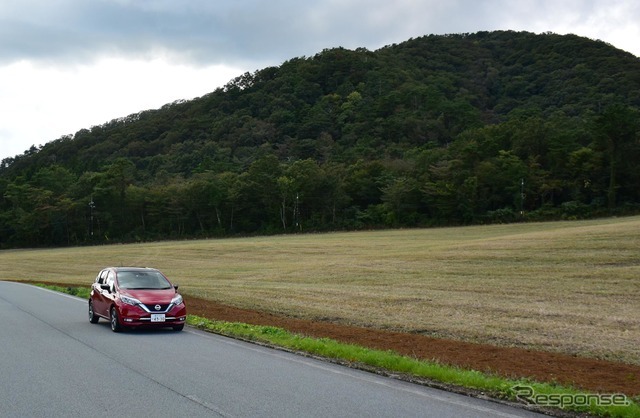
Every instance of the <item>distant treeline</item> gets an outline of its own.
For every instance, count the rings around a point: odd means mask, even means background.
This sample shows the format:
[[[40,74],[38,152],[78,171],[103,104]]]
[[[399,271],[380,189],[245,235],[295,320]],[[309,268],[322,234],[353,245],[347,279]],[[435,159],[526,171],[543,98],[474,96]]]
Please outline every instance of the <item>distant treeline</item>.
[[[423,37],[376,50],[335,48],[236,77],[222,88],[195,100],[176,102],[87,129],[31,149],[0,163],[0,248],[66,245],[292,232],[464,224],[576,218],[640,212],[640,59],[605,43],[575,36],[506,31]]]

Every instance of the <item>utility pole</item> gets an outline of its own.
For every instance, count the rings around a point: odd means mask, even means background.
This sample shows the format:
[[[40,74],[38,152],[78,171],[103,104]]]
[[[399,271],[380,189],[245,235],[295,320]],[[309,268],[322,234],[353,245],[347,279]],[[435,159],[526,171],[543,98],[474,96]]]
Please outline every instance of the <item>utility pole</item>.
[[[521,191],[520,195],[521,199],[520,206],[521,206],[520,210],[520,214],[523,219],[524,217],[524,201],[525,197],[524,190],[524,180],[525,179],[521,178]]]
[[[297,229],[301,229],[300,225],[299,224],[299,193],[296,193],[296,196],[294,208],[294,216],[295,228]]]
[[[92,240],[94,234],[93,231],[93,209],[95,208],[95,204],[92,197],[89,203],[90,213],[90,236]]]

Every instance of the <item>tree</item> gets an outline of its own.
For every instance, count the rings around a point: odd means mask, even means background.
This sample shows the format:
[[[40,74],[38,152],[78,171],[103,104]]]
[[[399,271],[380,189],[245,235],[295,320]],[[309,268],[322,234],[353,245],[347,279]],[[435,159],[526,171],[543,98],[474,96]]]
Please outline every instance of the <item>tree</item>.
[[[270,231],[280,226],[280,199],[277,180],[282,174],[280,163],[274,155],[267,155],[258,159],[251,164],[246,172],[239,177],[236,191],[238,199],[237,200],[238,214],[241,218],[236,217],[236,225],[242,225],[242,229],[247,232],[264,231]]]
[[[621,186],[618,179],[620,167],[629,156],[629,152],[637,152],[638,148],[638,135],[640,127],[640,117],[638,111],[627,106],[621,105],[614,105],[607,108],[603,114],[597,118],[596,123],[597,128],[601,136],[601,140],[607,156],[609,165],[609,183],[607,193],[607,199],[609,210],[616,208],[617,198],[617,191]]]
[[[132,219],[128,216],[126,206],[126,191],[128,186],[133,182],[136,170],[134,165],[128,158],[119,158],[104,168],[102,172],[96,173],[93,180],[94,186],[91,194],[93,199],[100,208],[105,234],[110,237],[116,237],[124,235],[132,228]]]
[[[510,151],[501,150],[493,159],[486,160],[479,164],[477,169],[478,185],[478,197],[480,201],[484,202],[485,210],[491,211],[508,208],[514,210],[520,209],[521,189],[521,183],[524,178],[526,183],[527,165]]]
[[[287,205],[289,201],[293,200],[294,193],[293,188],[294,180],[290,177],[282,175],[277,180],[277,186],[279,194],[281,199],[280,208],[280,218],[283,230],[283,231],[287,231]],[[292,215],[293,218],[295,215],[295,210],[294,208]]]
[[[573,180],[570,184],[570,198],[575,201],[587,204],[592,204],[594,200],[599,196],[606,186],[599,181],[598,173],[602,171],[602,154],[590,147],[583,147],[569,154],[567,164],[569,174]]]
[[[406,224],[411,225],[415,223],[420,196],[418,183],[416,179],[406,176],[403,176],[390,180],[386,185],[382,187],[382,194],[381,199],[389,208],[392,219],[388,220],[388,225],[393,226],[402,225]]]

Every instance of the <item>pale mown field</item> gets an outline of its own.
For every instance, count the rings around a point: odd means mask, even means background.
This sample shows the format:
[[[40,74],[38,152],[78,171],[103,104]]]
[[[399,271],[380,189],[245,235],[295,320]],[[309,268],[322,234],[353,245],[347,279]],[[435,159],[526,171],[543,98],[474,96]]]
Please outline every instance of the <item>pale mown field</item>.
[[[187,241],[40,250],[0,251],[0,279],[53,281],[74,284],[89,284],[102,267],[110,265],[133,265],[158,267],[180,286],[183,293],[246,308],[348,324],[406,331],[456,339],[563,352],[640,364],[640,217],[604,220],[365,232],[296,235],[235,239]]]

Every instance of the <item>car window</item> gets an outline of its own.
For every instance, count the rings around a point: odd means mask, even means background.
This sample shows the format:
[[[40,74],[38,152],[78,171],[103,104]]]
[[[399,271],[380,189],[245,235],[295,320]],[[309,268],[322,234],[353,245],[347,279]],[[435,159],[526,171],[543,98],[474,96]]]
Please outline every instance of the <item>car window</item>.
[[[135,276],[132,272],[126,271],[120,271],[117,275],[117,279],[119,287],[127,289],[133,287],[131,286],[135,284]]]
[[[105,278],[107,277],[108,271],[106,270],[102,270],[104,271],[101,271],[96,279],[96,282],[99,284],[104,284],[105,282]]]
[[[111,292],[114,292],[115,290],[114,286],[115,280],[115,274],[114,272],[110,270],[107,277],[106,282],[107,285],[108,283]]]
[[[170,289],[171,286],[167,279],[159,272],[155,271],[144,271],[120,271],[117,278],[119,287],[126,289]]]

